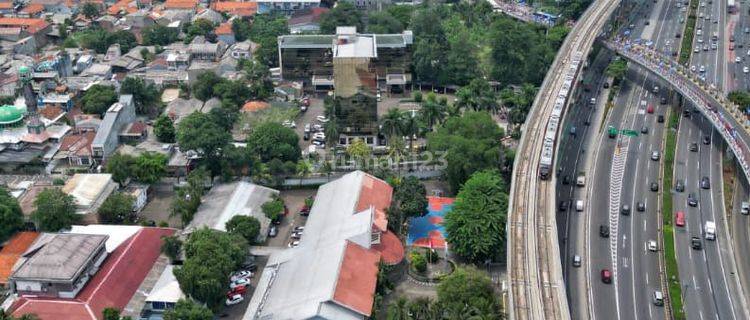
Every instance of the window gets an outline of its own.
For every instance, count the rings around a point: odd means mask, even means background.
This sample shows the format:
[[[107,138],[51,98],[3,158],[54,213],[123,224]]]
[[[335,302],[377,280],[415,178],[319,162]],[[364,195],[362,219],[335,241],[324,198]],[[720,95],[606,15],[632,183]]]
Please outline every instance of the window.
[[[365,140],[367,144],[373,144],[374,142],[374,138],[370,136],[366,137],[366,140]]]
[[[153,311],[154,310],[165,310],[166,308],[166,303],[164,302],[152,301],[151,303]]]
[[[347,143],[346,137],[340,137],[339,142],[339,144],[344,145],[348,144]]]

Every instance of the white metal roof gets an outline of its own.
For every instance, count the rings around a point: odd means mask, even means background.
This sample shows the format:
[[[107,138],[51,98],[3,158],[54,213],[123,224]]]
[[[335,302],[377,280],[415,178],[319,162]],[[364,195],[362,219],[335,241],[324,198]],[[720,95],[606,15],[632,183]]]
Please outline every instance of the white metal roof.
[[[94,224],[90,225],[73,225],[69,233],[78,234],[107,235],[108,238],[105,244],[107,253],[111,253],[124,242],[143,228],[141,226],[133,225],[111,225]]]
[[[173,265],[167,265],[160,276],[153,288],[146,298],[145,302],[167,302],[176,303],[181,298],[185,297],[184,293],[180,290],[179,284],[173,273]]]

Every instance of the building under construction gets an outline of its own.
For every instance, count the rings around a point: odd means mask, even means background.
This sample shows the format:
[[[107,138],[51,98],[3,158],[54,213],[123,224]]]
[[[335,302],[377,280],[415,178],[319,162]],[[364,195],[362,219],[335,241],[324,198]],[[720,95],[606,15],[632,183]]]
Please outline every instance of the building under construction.
[[[403,90],[404,86],[411,81],[410,66],[411,47],[413,42],[413,33],[407,30],[400,34],[359,34],[355,27],[338,27],[335,35],[287,35],[278,37],[279,56],[282,79],[293,81],[302,81],[307,87],[311,87],[317,91],[325,91],[334,89],[334,80],[336,60],[350,60],[354,58],[366,59],[368,63],[368,70],[372,75],[374,85],[389,91]]]

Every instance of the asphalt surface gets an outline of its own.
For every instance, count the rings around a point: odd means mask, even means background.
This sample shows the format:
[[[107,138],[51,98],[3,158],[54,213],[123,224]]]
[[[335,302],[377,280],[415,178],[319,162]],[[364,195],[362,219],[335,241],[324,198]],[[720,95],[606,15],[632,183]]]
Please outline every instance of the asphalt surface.
[[[706,71],[701,73],[705,78],[706,82],[716,85],[717,88],[724,89],[726,69],[727,69],[725,60],[728,55],[729,49],[729,42],[727,38],[727,16],[726,1],[714,0],[701,0],[697,10],[696,25],[696,33],[694,37],[693,48],[691,59],[691,66],[695,66],[699,73],[702,66]],[[712,38],[715,34],[719,37],[716,39]],[[697,35],[699,31],[702,35]]]
[[[750,90],[750,53],[750,24],[750,3],[746,1],[741,2],[737,1],[739,8],[734,15],[729,15],[727,30],[728,29],[730,35],[733,35],[735,39],[735,49],[728,52],[727,60],[729,77],[727,80],[728,84],[726,92],[730,92],[736,89]],[[736,57],[740,57],[740,62],[736,62]],[[743,70],[748,67],[748,74]]]
[[[745,179],[739,178],[736,183],[732,199],[733,209],[730,216],[729,223],[734,251],[733,251],[738,270],[742,270],[742,272],[737,272],[743,291],[746,302],[750,293],[750,265],[750,216],[741,214],[741,203],[750,200],[750,187]],[[734,170],[740,170],[736,166]],[[724,191],[729,193],[729,190]]]

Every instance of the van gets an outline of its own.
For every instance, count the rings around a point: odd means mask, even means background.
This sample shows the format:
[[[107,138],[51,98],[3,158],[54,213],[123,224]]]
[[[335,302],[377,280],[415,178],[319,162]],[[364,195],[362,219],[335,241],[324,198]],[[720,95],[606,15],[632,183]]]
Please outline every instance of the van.
[[[580,199],[576,201],[576,211],[580,212],[584,210],[584,204],[583,200],[580,200]]]
[[[653,296],[653,301],[654,305],[659,306],[663,306],[664,302],[664,298],[662,292],[660,291],[654,291]]]

